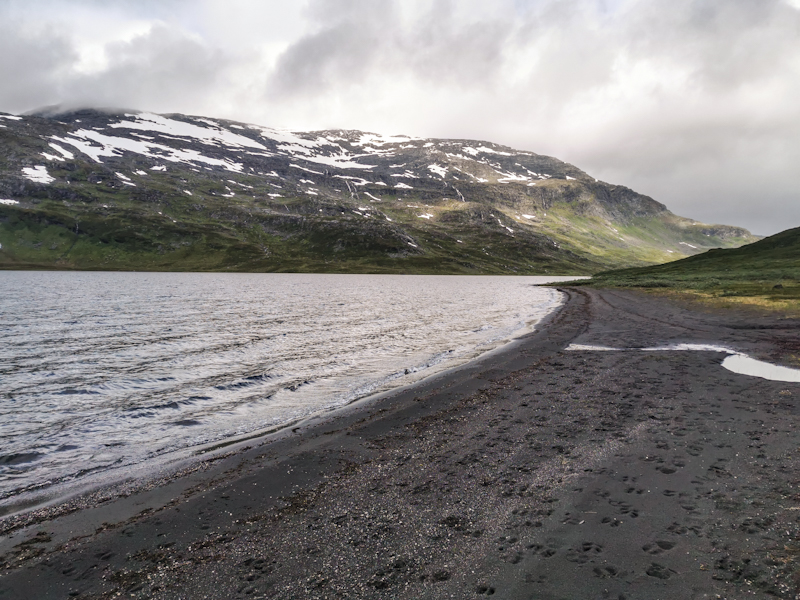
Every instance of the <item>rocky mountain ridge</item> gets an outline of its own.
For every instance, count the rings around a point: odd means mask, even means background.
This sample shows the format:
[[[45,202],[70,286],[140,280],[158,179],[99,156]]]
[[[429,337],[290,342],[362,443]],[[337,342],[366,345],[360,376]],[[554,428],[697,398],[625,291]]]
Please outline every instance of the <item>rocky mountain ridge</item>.
[[[702,224],[671,214],[664,205],[622,186],[607,184],[558,159],[480,141],[427,139],[339,130],[297,133],[217,119],[127,111],[51,110],[23,116],[0,115],[0,268],[12,268],[475,273],[590,273],[606,268],[652,264],[697,253],[708,248],[737,246],[757,239],[741,228]]]

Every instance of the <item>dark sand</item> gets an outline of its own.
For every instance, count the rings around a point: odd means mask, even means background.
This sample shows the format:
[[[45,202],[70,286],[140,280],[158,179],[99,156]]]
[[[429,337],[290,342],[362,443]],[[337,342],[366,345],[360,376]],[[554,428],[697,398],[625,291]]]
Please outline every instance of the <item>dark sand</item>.
[[[655,297],[613,291],[567,290],[569,301],[548,325],[510,348],[444,376],[260,440],[245,448],[200,464],[186,474],[122,498],[101,500],[97,497],[3,521],[1,598],[420,598],[647,599],[800,597],[800,386],[733,374],[719,366],[725,355],[712,352],[565,352],[570,343],[639,347],[681,342],[725,344],[764,359],[779,360],[800,351],[800,321],[735,311],[705,312]]]

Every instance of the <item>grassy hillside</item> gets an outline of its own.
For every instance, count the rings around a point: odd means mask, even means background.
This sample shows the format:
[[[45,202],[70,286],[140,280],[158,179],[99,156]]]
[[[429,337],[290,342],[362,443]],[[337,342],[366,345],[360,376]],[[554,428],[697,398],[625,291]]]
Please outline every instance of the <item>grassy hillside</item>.
[[[800,228],[794,228],[735,249],[713,249],[704,253],[669,263],[655,266],[608,271],[597,274],[580,285],[684,291],[690,292],[709,300],[718,300],[722,303],[741,303],[795,309],[800,308]]]

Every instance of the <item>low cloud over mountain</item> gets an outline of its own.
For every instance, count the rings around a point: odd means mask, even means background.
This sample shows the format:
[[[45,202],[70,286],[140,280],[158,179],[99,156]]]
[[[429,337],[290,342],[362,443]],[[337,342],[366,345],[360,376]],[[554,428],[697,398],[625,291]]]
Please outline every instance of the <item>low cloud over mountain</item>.
[[[800,15],[798,0],[746,0],[718,3],[701,0],[578,0],[416,1],[312,0],[289,3],[273,1],[104,3],[93,0],[58,2],[37,0],[0,6],[0,110],[17,113],[52,104],[71,106],[129,106],[161,112],[194,113],[305,130],[347,128],[433,137],[489,139],[511,146],[559,156],[607,180],[617,181],[650,194],[682,214],[703,220],[737,223],[765,235],[800,222],[800,172],[794,167],[800,158],[800,47],[796,42]]]

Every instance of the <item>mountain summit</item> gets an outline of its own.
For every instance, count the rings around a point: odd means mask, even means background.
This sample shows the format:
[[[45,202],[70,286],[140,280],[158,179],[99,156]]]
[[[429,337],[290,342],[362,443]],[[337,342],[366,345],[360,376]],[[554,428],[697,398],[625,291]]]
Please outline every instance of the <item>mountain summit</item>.
[[[688,256],[715,247],[734,247],[758,239],[742,228],[719,225],[707,225],[671,214],[664,205],[622,186],[607,184],[560,160],[487,142],[387,136],[348,130],[292,132],[218,119],[121,111],[80,110],[65,112],[52,109],[24,116],[0,115],[0,268],[285,271],[322,272],[583,274],[610,268],[654,264]]]

